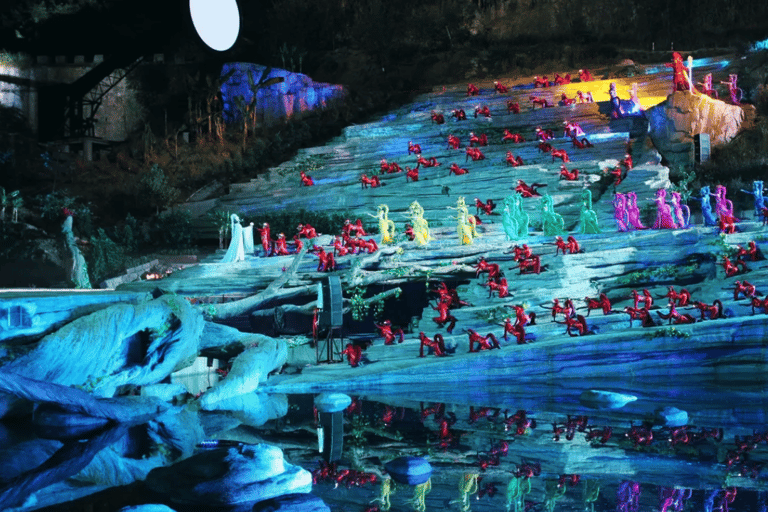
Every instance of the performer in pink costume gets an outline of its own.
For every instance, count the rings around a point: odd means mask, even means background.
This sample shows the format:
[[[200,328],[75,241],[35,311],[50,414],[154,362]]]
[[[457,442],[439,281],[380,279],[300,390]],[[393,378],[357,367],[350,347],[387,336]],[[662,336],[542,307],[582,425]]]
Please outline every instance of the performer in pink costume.
[[[711,195],[715,196],[716,200],[715,210],[718,217],[735,222],[739,220],[733,216],[733,203],[726,198],[727,188],[722,185],[717,185],[715,189],[715,193]]]
[[[677,192],[671,192],[671,200],[674,218],[679,228],[686,228],[689,226],[690,218],[690,209],[687,205],[681,204],[681,195]]]
[[[628,192],[627,195],[627,217],[629,222],[634,228],[639,229],[648,229],[642,223],[640,219],[640,213],[639,209],[637,205],[637,197],[635,192]]]
[[[675,229],[678,227],[673,218],[671,208],[666,202],[666,189],[657,189],[654,200],[657,205],[657,214],[656,219],[651,229]]]
[[[627,202],[627,198],[625,194],[620,193],[616,193],[613,200],[614,210],[614,217],[617,223],[620,232],[625,232],[630,230],[628,219]]]

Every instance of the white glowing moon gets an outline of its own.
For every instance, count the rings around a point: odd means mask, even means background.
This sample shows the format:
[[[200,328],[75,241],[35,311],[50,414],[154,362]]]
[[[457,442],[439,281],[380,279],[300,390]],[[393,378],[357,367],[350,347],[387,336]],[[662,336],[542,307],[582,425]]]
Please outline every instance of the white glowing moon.
[[[225,51],[232,47],[238,37],[240,25],[240,18],[238,6],[236,0],[190,0],[189,5],[192,22],[198,34],[205,44],[216,51]]]

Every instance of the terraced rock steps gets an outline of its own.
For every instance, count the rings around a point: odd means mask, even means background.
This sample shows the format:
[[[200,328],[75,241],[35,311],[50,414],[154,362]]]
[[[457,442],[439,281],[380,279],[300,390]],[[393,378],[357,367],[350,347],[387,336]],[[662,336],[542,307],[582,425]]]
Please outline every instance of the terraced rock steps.
[[[386,288],[409,282],[449,283],[473,306],[452,310],[458,324],[450,335],[431,320],[436,314],[431,303],[419,305],[421,314],[401,345],[385,348],[378,341],[369,350],[370,359],[387,363],[349,373],[347,365],[304,369],[303,374],[274,384],[284,391],[315,390],[324,386],[353,387],[420,380],[419,365],[442,366],[430,379],[456,379],[462,368],[501,358],[504,363],[488,364],[489,372],[525,370],[528,356],[561,363],[565,378],[579,378],[579,364],[599,370],[608,353],[618,358],[609,364],[618,369],[623,352],[641,354],[649,363],[633,358],[633,371],[650,376],[662,367],[665,376],[729,374],[740,380],[765,364],[761,340],[765,338],[765,313],[754,314],[746,299],[733,300],[734,282],[744,276],[724,278],[721,263],[725,247],[756,240],[763,253],[767,252],[762,225],[748,220],[739,224],[740,232],[720,238],[714,228],[705,228],[695,216],[689,229],[618,232],[614,219],[613,188],[601,176],[623,158],[627,142],[632,142],[635,164],[615,191],[638,193],[640,205],[651,205],[654,190],[671,187],[667,168],[658,164],[658,155],[646,151],[643,137],[632,137],[632,120],[612,120],[606,108],[608,80],[549,89],[551,95],[574,86],[592,91],[599,103],[531,110],[527,99],[532,90],[511,89],[508,95],[493,94],[490,84],[480,84],[482,95],[467,98],[464,85],[437,91],[375,121],[346,129],[343,135],[328,145],[303,151],[296,160],[272,170],[268,177],[233,186],[230,195],[190,205],[190,209],[217,208],[239,212],[257,224],[262,213],[297,208],[345,212],[369,225],[378,205],[386,204],[399,232],[393,245],[381,245],[377,253],[337,257],[337,271],[346,290],[375,283]],[[555,211],[564,217],[566,232],[575,236],[585,252],[555,256],[554,237],[542,234],[539,197],[522,200],[531,221],[529,237],[510,241],[502,230],[500,207],[491,215],[480,214],[479,237],[470,245],[460,245],[451,207],[463,196],[472,210],[473,199],[501,201],[511,193],[518,179],[545,184],[540,190],[552,195]],[[263,257],[248,255],[245,261],[222,265],[214,258],[165,280],[163,287],[186,296],[258,293],[287,271],[295,256]],[[687,287],[697,301],[722,301],[727,318],[671,327],[657,315],[668,311],[665,296],[668,286]],[[530,344],[517,347],[512,340],[502,343],[502,350],[469,355],[467,329],[502,338],[502,325],[516,303],[537,314],[536,324],[526,328]],[[586,322],[593,335],[569,337],[560,317],[554,323],[550,311],[553,298],[574,300],[579,314],[586,314],[584,299],[605,292],[611,300],[615,313],[592,312]],[[416,156],[408,154],[408,142],[420,144],[424,157],[435,157],[442,166],[420,169],[419,182],[407,182],[402,174],[382,174],[383,187],[362,189],[360,174],[378,175],[381,158],[414,168]],[[317,270],[317,257],[306,254],[285,285],[285,295],[314,301],[313,286],[328,274]],[[402,236],[406,208],[416,199],[423,206],[434,240],[421,248]],[[557,132],[552,146],[566,148],[572,161],[564,165],[581,170],[579,181],[560,180],[560,161],[538,150],[534,129],[540,126]],[[457,352],[449,361],[431,358],[415,362],[419,330],[431,336],[440,331]],[[510,298],[489,297],[484,278],[474,277],[479,257],[499,264],[509,282]],[[629,292],[647,288],[657,300],[651,313],[657,325],[643,328],[636,320],[631,327],[623,308],[634,305]],[[634,80],[639,83],[641,101],[669,89],[668,73],[617,80],[621,92]],[[543,273],[521,275],[510,253],[513,245],[526,243],[541,259]],[[590,189],[601,234],[578,234],[582,189]],[[701,370],[695,358],[680,366],[664,361],[683,345],[705,351],[703,357],[720,353]],[[464,152],[470,132],[488,134],[485,160],[467,163]],[[576,150],[562,134],[563,121],[579,122],[594,147]],[[309,156],[322,163],[311,187],[301,187],[294,165]],[[432,124],[430,112],[466,108],[468,120]],[[768,286],[764,262],[755,262],[746,277],[764,293]],[[529,142],[502,144],[501,131],[520,132]],[[522,156],[527,165],[512,168],[503,161],[508,149]],[[463,176],[448,176],[448,166],[455,162],[471,171]],[[311,242],[331,252],[332,235],[324,234]],[[526,374],[539,380],[550,378],[553,365]],[[473,117],[474,105],[488,105],[492,117]],[[446,146],[449,133],[461,138],[462,149],[452,150]],[[506,101],[519,100],[523,113],[507,114]],[[582,347],[577,358],[562,347]],[[129,288],[139,290],[158,285],[137,283]],[[679,308],[680,312],[700,317],[697,310]]]

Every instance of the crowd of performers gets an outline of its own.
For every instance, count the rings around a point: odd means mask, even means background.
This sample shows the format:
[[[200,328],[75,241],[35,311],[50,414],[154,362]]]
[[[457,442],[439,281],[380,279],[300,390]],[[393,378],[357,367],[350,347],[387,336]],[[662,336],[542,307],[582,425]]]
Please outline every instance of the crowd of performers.
[[[721,300],[710,302],[692,300],[687,290],[675,291],[671,286],[665,297],[669,301],[665,308],[652,310],[654,298],[647,289],[631,292],[632,305],[616,310],[611,303],[625,297],[610,298],[604,293],[578,300],[579,306],[570,298],[555,298],[548,307],[553,321],[563,325],[567,335],[580,336],[593,333],[596,327],[587,320],[592,310],[602,311],[602,315],[627,314],[630,327],[635,320],[646,327],[663,322],[678,324],[720,318],[723,314]],[[617,188],[633,169],[632,151],[629,144],[623,158],[612,168],[604,169],[602,173],[612,176],[614,195],[614,218],[619,231],[650,229],[682,229],[690,227],[691,215],[679,192],[660,189],[655,192],[656,217],[652,225],[646,227],[635,192],[617,192]],[[406,157],[416,159],[413,167],[382,158],[376,171],[361,175],[361,188],[376,188],[384,185],[380,177],[405,173],[406,182],[416,182],[423,178],[418,171],[425,169],[447,169],[447,175],[463,176],[471,170],[455,162],[447,165],[433,156],[425,156],[421,144],[408,140]],[[536,324],[536,312],[517,304],[504,304],[515,312],[500,325],[502,332],[482,334],[471,328],[461,329],[467,336],[469,352],[498,349],[512,337],[517,344],[526,344],[534,338],[526,328]],[[367,236],[359,218],[355,223],[348,220],[333,240],[332,250],[314,244],[311,251],[318,256],[318,271],[336,270],[335,257],[379,250],[375,240]],[[552,146],[561,136],[554,129],[538,127],[533,134],[525,135],[505,129],[499,142],[517,144],[530,140],[536,142],[539,153],[561,161],[560,180],[576,181],[580,179],[579,169],[569,167],[571,160],[567,150]],[[730,234],[738,230],[736,217],[724,186],[718,185],[712,194],[707,186],[700,189],[700,203],[705,225],[716,227],[722,233]],[[458,321],[454,311],[469,304],[444,282],[432,291],[437,294],[437,301],[429,306],[438,314],[431,319],[437,329],[445,329],[445,334],[453,334]],[[487,289],[490,298],[509,300],[513,295],[500,264],[480,258],[475,267],[476,277],[486,276],[481,285]],[[465,164],[486,159],[484,150],[489,144],[489,135],[472,131],[464,142],[457,134],[448,134],[447,150],[464,150]],[[739,247],[736,254],[723,257],[722,266],[726,278],[738,277],[748,271],[748,262],[763,258],[754,240],[747,250]],[[525,244],[511,248],[509,253],[519,275],[539,273],[548,269],[541,256]],[[447,343],[443,333],[418,333],[420,358],[432,355],[444,358],[456,350],[455,340]],[[734,300],[749,300],[754,311],[768,311],[768,301],[746,280],[740,279],[734,283]],[[562,135],[575,151],[594,147],[579,123],[567,120],[562,125]],[[630,92],[631,100],[619,100],[615,84],[611,84],[609,92],[616,117],[631,115],[640,110],[636,87]],[[274,241],[270,237],[269,226],[265,223],[260,232],[265,257],[292,253],[282,233]],[[686,68],[679,53],[675,53],[672,64],[674,90],[691,90],[690,66]],[[741,191],[754,196],[756,217],[768,225],[768,208],[761,181],[755,181],[751,191]],[[575,254],[584,251],[574,236],[554,236],[555,256]],[[404,331],[386,320],[376,326],[386,345],[404,341]],[[498,215],[494,200],[475,198],[476,215],[466,215],[473,226],[482,223],[479,215]],[[310,225],[299,225],[294,236],[293,252],[299,251],[305,240],[313,240],[318,235]],[[571,83],[571,76],[556,74],[553,82],[545,76],[535,78],[531,88],[542,89]],[[519,180],[515,190],[522,198],[541,197],[538,189],[547,185]],[[559,105],[564,106],[592,101],[591,92],[580,92],[572,99],[561,93]],[[350,345],[344,351],[354,367],[364,360],[363,348]],[[554,103],[532,93],[530,109],[552,107]],[[523,159],[509,150],[504,160],[510,166],[526,165]],[[492,117],[489,106],[480,104],[474,108],[474,118]],[[449,114],[456,124],[468,119],[464,109],[454,109]],[[586,84],[593,79],[589,70],[579,70],[578,80]],[[507,114],[520,113],[520,104],[511,100],[507,102]],[[493,94],[508,94],[509,88],[495,81]],[[467,88],[467,96],[482,96],[482,91],[472,83]],[[705,94],[715,94],[709,74],[703,83]],[[432,111],[432,123],[446,124],[445,115]],[[392,243],[393,229],[382,231],[382,243]],[[301,172],[301,184],[314,187],[314,179]],[[414,240],[413,228],[408,224],[405,235]],[[684,308],[697,308],[698,314],[685,313]],[[577,313],[577,309],[586,309],[586,314]],[[712,196],[715,200],[714,211],[711,205]]]

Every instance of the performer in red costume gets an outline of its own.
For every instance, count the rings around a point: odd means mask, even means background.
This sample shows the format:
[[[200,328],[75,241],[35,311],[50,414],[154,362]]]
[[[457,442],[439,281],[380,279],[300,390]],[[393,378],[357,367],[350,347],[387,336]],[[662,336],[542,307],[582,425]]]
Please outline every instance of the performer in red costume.
[[[432,167],[436,167],[441,165],[436,159],[435,157],[430,157],[426,160],[423,156],[419,155],[417,159],[417,169],[419,166],[423,166],[427,168]]]
[[[279,233],[279,234],[275,242],[275,246],[274,255],[289,255],[290,253],[287,247],[287,242],[284,233]]]
[[[507,103],[508,113],[519,114],[520,112],[520,107],[519,103],[514,101],[515,100],[508,100]]]
[[[426,346],[432,349],[436,357],[441,357],[446,355],[446,351],[443,336],[438,333],[434,335],[434,340],[427,337],[424,332],[419,332],[420,350],[419,357],[425,357],[424,352],[424,347]]]
[[[470,132],[470,146],[476,144],[483,147],[488,145],[488,139],[486,134],[475,135],[474,132]]]
[[[496,291],[499,298],[504,298],[510,296],[509,292],[508,285],[506,278],[501,278],[497,280],[489,278],[488,282],[483,286],[488,286],[489,290],[489,298],[491,298],[494,291]]]
[[[331,271],[336,269],[336,265],[333,253],[326,253],[322,247],[318,246],[313,246],[312,252],[318,256],[319,260],[318,264],[317,271]]]
[[[475,109],[475,115],[474,113],[475,118],[477,118],[479,114],[480,115],[484,117],[489,118],[491,117],[491,113],[488,106],[486,105],[485,105],[481,107],[479,106],[478,105]]]
[[[489,279],[493,279],[497,278],[501,276],[500,266],[496,263],[488,263],[485,258],[481,256],[477,264],[476,269],[476,278],[482,273],[487,272]]]
[[[505,160],[508,164],[513,166],[514,167],[525,165],[521,157],[519,156],[514,156],[511,151],[507,151]]]
[[[472,329],[465,329],[469,336],[469,352],[481,351],[484,350],[489,350],[494,348],[499,349],[501,348],[496,337],[492,333],[488,333],[486,336],[482,336]],[[474,350],[474,345],[476,342],[478,346],[478,350]]]
[[[738,299],[741,294],[745,298],[749,298],[753,297],[757,293],[754,285],[745,280],[743,282],[737,280],[734,284],[734,300]]]
[[[452,116],[456,118],[457,121],[465,120],[467,119],[465,111],[462,109],[458,109],[460,110],[453,110],[451,113]]]
[[[381,325],[374,323],[375,327],[380,331],[380,335],[384,337],[384,345],[393,345],[399,335],[399,343],[402,343],[404,340],[404,335],[403,330],[399,328],[393,331],[391,321],[386,319]]]
[[[476,212],[479,215],[481,210],[487,215],[491,215],[493,211],[496,207],[496,205],[492,199],[488,199],[484,204],[479,198],[475,198]]]
[[[511,133],[509,129],[504,129],[503,133],[502,142],[510,141],[514,143],[520,143],[525,142],[525,138],[519,133]]]
[[[588,69],[580,69],[579,72],[579,78],[581,82],[585,82],[592,81],[593,79],[592,75]]]
[[[307,175],[304,171],[300,171],[301,184],[304,186],[312,186],[315,184],[314,183],[311,177]]]
[[[341,353],[341,355],[346,355],[349,363],[351,367],[357,367],[362,365],[363,361],[362,348],[358,346],[349,343]]]
[[[381,184],[380,179],[375,175],[370,178],[369,179],[365,173],[360,177],[362,188],[368,188],[369,184],[372,188],[376,188],[382,185]]]
[[[271,239],[270,228],[269,224],[265,222],[262,228],[258,229],[261,238],[261,242],[264,249],[264,256],[268,256],[270,255],[273,242]]]
[[[529,99],[532,103],[532,109],[536,109],[535,108],[537,104],[543,108],[547,108],[551,106],[547,100],[547,99],[532,95],[531,96],[530,94]]]
[[[587,304],[588,311],[587,316],[591,313],[591,310],[596,309],[601,309],[604,315],[610,314],[612,306],[607,296],[602,292],[597,300],[586,296],[584,300]]]
[[[495,91],[501,94],[505,94],[508,93],[508,88],[502,84],[501,85],[498,81],[494,81],[494,87]]]
[[[506,318],[504,325],[503,323],[504,331],[503,336],[505,341],[509,340],[507,334],[511,334],[515,336],[518,345],[526,343],[525,337],[526,335],[524,327],[520,325],[512,323],[510,318]]]
[[[555,158],[559,158],[564,162],[570,162],[569,156],[568,155],[565,149],[551,149],[550,153],[552,157],[552,161],[554,162]]]
[[[485,156],[479,148],[467,147],[465,151],[466,155],[465,161],[471,158],[473,161],[484,160]]]
[[[469,173],[469,171],[468,170],[464,168],[460,168],[457,163],[452,163],[449,169],[449,176],[452,174],[461,175]]]
[[[474,96],[479,95],[480,92],[478,87],[473,84],[469,83],[467,87],[467,96]]]
[[[310,239],[316,238],[318,235],[314,227],[309,224],[300,224],[297,226],[298,236],[303,237]]]
[[[687,69],[680,53],[676,52],[673,52],[673,59],[671,63],[665,63],[666,67],[672,68],[673,72],[673,92],[678,91],[686,91],[690,90],[690,86]]]
[[[439,312],[439,317],[433,317],[433,321],[438,324],[439,327],[443,327],[447,323],[449,324],[446,331],[450,334],[455,326],[457,319],[449,313],[450,307],[450,303],[442,300],[437,303],[437,307],[433,307],[431,308]]]
[[[514,190],[517,192],[521,193],[524,198],[527,198],[535,196],[539,196],[542,195],[538,193],[537,188],[546,186],[546,184],[538,183],[534,183],[530,185],[526,184],[522,179],[518,179],[518,183]]]

